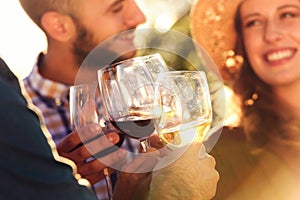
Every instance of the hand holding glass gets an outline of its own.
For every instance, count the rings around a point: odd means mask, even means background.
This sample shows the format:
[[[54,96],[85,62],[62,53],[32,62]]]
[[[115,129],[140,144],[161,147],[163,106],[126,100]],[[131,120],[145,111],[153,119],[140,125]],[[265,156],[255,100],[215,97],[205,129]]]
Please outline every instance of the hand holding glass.
[[[97,96],[98,88],[97,89],[98,83],[91,83],[89,84],[85,84],[73,86],[70,87],[70,117],[71,125],[73,129],[78,131],[89,124],[95,123],[99,123],[103,128],[104,122],[103,118],[101,118],[100,111],[98,106],[99,102],[99,93]],[[113,194],[112,183],[109,174],[108,167],[103,170],[107,186],[109,200],[113,200]]]

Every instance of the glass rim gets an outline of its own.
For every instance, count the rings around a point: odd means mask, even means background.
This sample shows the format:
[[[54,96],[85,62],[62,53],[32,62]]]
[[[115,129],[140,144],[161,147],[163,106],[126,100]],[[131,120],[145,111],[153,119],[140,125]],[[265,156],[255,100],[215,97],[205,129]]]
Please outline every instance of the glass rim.
[[[71,91],[72,88],[72,90],[76,88],[81,88],[93,86],[97,85],[99,83],[96,81],[92,81],[94,82],[84,83],[73,85],[72,85],[69,87]]]
[[[194,75],[200,74],[201,76],[205,76],[206,78],[206,72],[201,70],[176,70],[172,71],[168,71],[159,73],[158,76],[168,76],[168,73],[171,77],[171,75],[184,76],[186,74],[192,74],[190,75],[196,74]]]
[[[99,73],[100,73],[99,71],[110,71],[111,69],[123,64],[124,63],[132,62],[137,61],[145,62],[145,60],[143,59],[149,59],[153,58],[158,57],[158,58],[163,60],[163,58],[161,54],[159,53],[154,53],[152,54],[140,56],[138,56],[122,60],[115,63],[110,64],[103,67],[97,70],[98,72]],[[143,63],[145,64],[147,63]]]

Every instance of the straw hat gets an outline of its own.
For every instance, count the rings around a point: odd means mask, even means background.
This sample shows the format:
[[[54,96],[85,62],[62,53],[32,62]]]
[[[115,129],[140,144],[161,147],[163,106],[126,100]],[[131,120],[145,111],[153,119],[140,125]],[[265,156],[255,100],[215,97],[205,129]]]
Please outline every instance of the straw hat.
[[[224,71],[231,73],[235,73],[238,67],[239,69],[243,62],[243,58],[235,54],[233,50],[235,46],[236,38],[236,34],[234,28],[234,18],[238,5],[242,0],[195,0],[191,8],[190,17],[190,23],[191,32],[193,39],[207,51],[210,56],[214,61],[218,67],[222,75],[223,79],[228,80],[232,77],[227,75]]]

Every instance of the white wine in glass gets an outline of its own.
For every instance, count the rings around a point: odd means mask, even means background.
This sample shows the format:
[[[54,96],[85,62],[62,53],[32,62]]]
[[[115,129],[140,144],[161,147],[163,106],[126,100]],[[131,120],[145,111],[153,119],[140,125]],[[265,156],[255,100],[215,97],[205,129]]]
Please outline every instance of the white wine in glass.
[[[156,80],[159,74],[165,72],[169,71],[168,67],[162,56],[158,53],[154,53],[156,54],[146,55],[141,57],[141,58],[146,65],[152,76],[154,81]]]
[[[186,145],[192,142],[203,142],[205,136],[208,132],[212,119],[212,110],[209,90],[206,78],[205,73],[201,71],[170,71],[168,72],[160,73],[157,78],[155,104],[158,109],[159,107],[160,117],[155,124],[157,132],[162,141],[172,148]]]

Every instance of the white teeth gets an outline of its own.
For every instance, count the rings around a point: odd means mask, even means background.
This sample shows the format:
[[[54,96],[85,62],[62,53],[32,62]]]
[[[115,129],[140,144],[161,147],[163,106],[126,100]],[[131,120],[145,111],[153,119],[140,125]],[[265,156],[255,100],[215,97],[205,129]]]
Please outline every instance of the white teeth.
[[[292,55],[292,51],[288,50],[284,50],[284,51],[277,52],[267,55],[268,62],[269,61],[274,61],[289,57]]]

